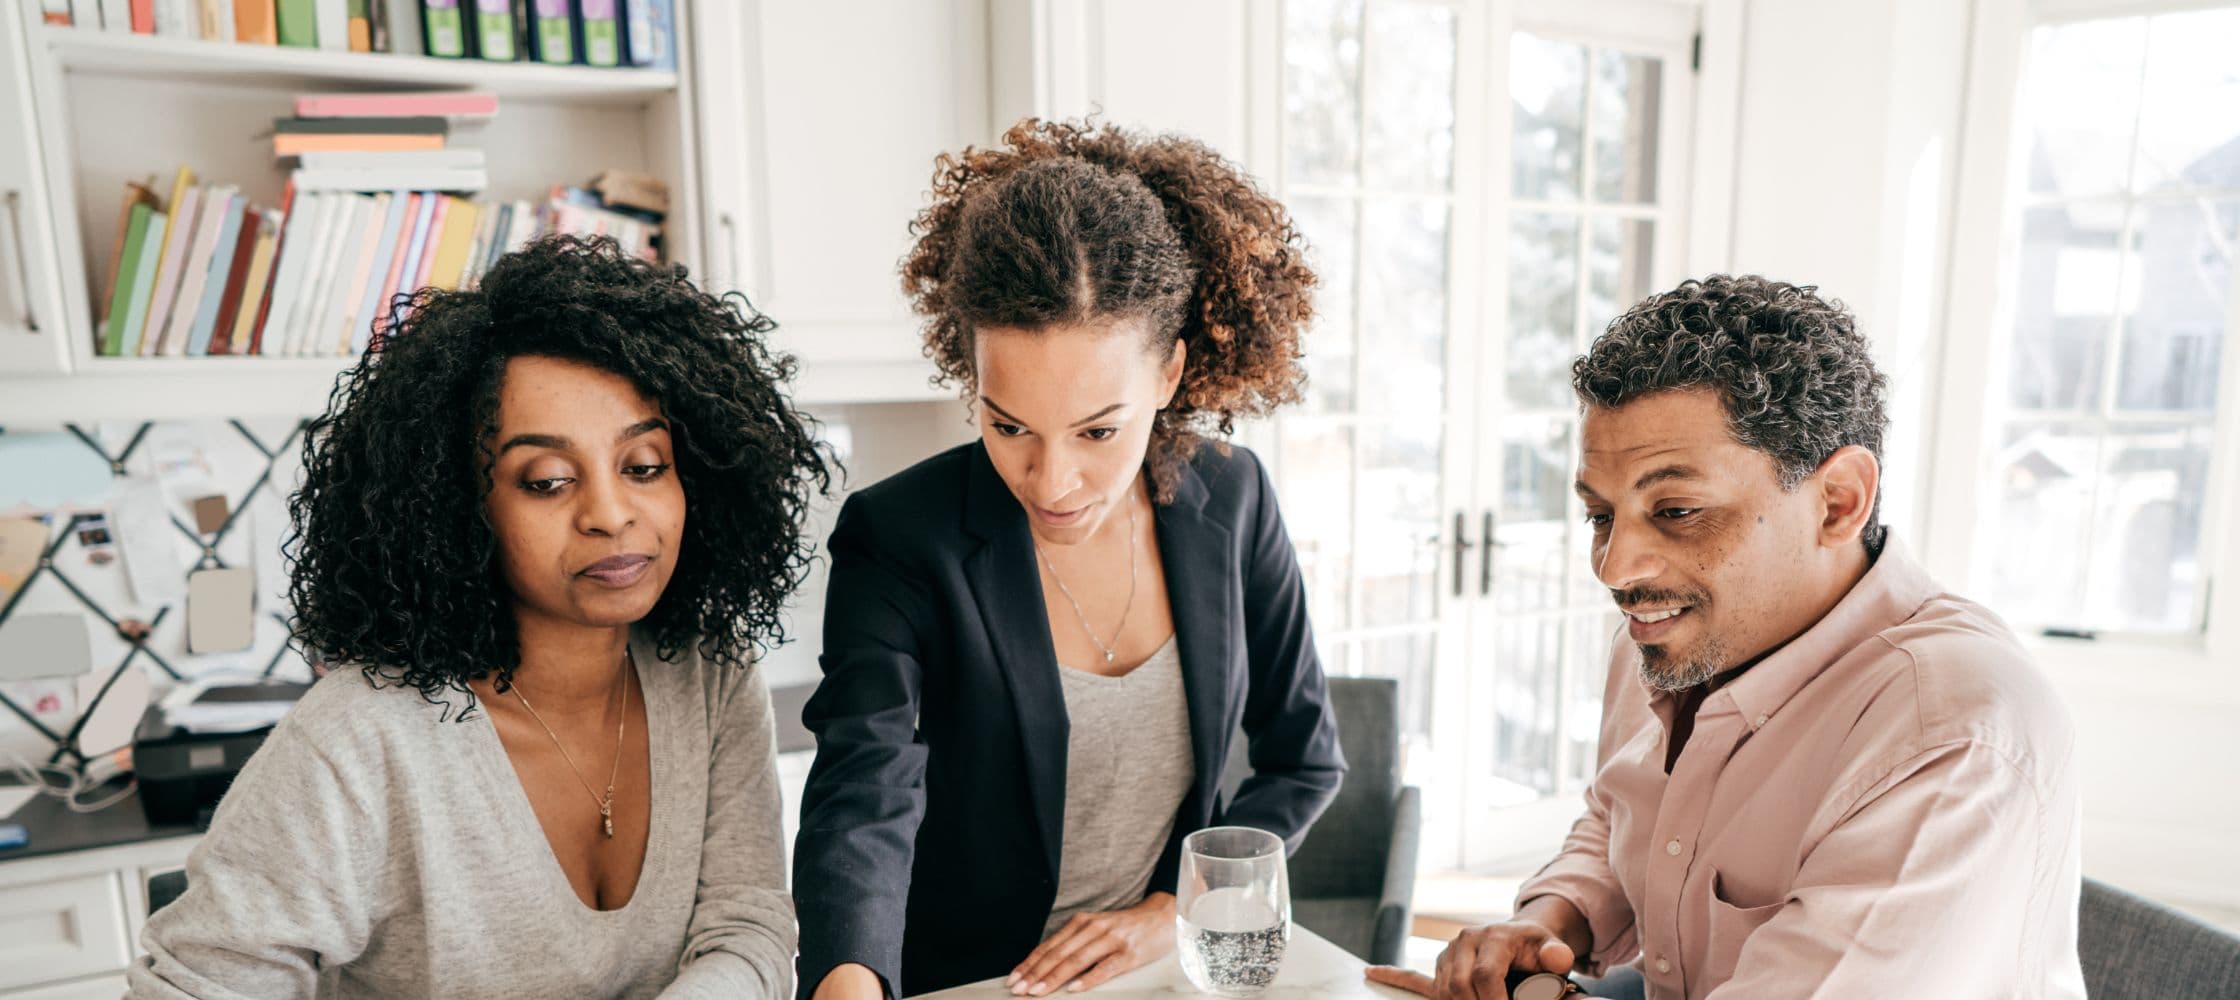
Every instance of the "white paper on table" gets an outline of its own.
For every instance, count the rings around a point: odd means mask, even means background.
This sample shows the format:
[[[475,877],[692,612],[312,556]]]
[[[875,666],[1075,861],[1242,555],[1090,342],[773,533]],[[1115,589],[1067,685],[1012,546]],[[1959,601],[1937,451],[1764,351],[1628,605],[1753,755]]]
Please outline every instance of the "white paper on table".
[[[134,474],[118,481],[113,498],[110,522],[136,601],[147,606],[173,604],[183,599],[186,591],[186,568],[179,555],[176,529],[171,523],[162,488],[154,478]]]
[[[6,819],[37,795],[37,789],[31,786],[0,786],[0,819]]]

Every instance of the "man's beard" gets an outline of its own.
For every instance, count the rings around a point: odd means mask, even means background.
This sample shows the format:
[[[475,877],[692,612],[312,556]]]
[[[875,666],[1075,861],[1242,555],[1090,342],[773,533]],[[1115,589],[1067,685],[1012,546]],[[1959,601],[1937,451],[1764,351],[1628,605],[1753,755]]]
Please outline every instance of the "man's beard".
[[[1694,654],[1685,658],[1674,658],[1663,645],[1639,645],[1642,656],[1640,669],[1644,682],[1652,689],[1669,693],[1679,693],[1706,683],[1727,668],[1727,658],[1725,644],[1716,637],[1708,637]]]

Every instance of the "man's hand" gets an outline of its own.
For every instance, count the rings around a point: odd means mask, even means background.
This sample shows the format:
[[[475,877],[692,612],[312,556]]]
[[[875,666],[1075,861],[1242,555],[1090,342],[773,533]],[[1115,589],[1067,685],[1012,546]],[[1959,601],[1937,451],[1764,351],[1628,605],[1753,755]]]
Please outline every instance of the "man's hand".
[[[1509,1000],[1505,984],[1511,971],[1569,973],[1576,963],[1576,953],[1565,937],[1575,937],[1585,943],[1585,921],[1568,903],[1549,895],[1530,901],[1515,920],[1465,930],[1440,954],[1434,978],[1396,967],[1372,966],[1364,973],[1369,981],[1442,1000]],[[1559,934],[1550,924],[1574,933]]]
[[[1081,992],[1169,953],[1175,945],[1176,898],[1170,893],[1154,892],[1141,903],[1123,910],[1077,914],[1026,957],[1005,981],[1013,996],[1043,996],[1062,986]]]
[[[814,991],[812,1000],[885,1000],[885,991],[878,976],[866,966],[854,962],[837,966],[820,981]]]

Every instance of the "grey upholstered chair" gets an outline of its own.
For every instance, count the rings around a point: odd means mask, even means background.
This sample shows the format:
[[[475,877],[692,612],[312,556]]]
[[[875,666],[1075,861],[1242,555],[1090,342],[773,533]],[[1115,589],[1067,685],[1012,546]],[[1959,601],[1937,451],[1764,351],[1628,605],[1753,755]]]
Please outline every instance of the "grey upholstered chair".
[[[1397,681],[1379,678],[1330,678],[1330,696],[1348,769],[1340,794],[1312,828],[1299,851],[1288,861],[1294,921],[1369,963],[1399,964],[1410,929],[1413,887],[1421,822],[1420,791],[1400,783],[1399,694]],[[1231,793],[1249,772],[1240,738],[1227,767],[1225,786]]]
[[[2078,932],[2080,956],[2088,995],[2095,1000],[2180,1000],[2240,997],[2240,937],[2168,908],[2089,878],[2082,887]]]

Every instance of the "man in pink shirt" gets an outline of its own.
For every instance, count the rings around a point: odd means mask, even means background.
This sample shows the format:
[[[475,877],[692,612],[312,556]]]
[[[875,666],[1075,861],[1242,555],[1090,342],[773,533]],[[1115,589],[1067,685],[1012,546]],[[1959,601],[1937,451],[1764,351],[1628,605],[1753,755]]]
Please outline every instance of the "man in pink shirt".
[[[1940,588],[1877,519],[1886,386],[1849,314],[1806,289],[1752,277],[1717,276],[1650,298],[1613,323],[1572,370],[1584,411],[1578,490],[1593,528],[1594,569],[1628,619],[1613,654],[1597,776],[1562,852],[1522,887],[1513,919],[1464,932],[1440,957],[1436,978],[1379,968],[1369,978],[1445,999],[1497,1000],[1512,977],[1531,972],[1610,974],[1600,992],[1659,1000],[1798,997],[2083,998],[2077,947],[2079,808],[2073,727],[2059,699],[1996,614]]]

